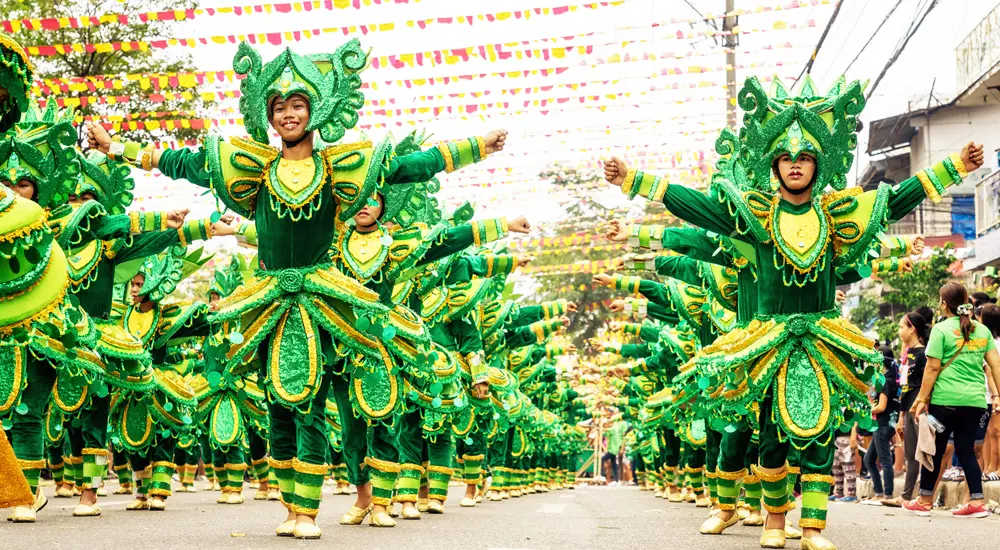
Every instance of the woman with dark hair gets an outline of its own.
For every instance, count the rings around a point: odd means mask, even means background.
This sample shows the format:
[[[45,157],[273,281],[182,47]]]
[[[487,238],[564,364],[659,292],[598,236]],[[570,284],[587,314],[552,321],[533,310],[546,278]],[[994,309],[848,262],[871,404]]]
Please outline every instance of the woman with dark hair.
[[[898,335],[903,347],[901,357],[899,384],[902,390],[900,401],[900,417],[896,427],[897,434],[904,443],[904,454],[906,462],[906,473],[903,490],[900,499],[895,502],[900,505],[904,502],[912,499],[920,468],[915,456],[918,432],[915,417],[907,413],[915,401],[920,389],[926,362],[924,350],[931,329],[925,317],[914,311],[906,314],[900,319]]]
[[[894,431],[890,423],[891,415],[896,409],[895,401],[897,390],[897,377],[895,357],[889,347],[883,345],[880,349],[883,355],[883,369],[884,381],[881,388],[873,395],[872,414],[877,424],[868,451],[864,457],[864,464],[871,475],[875,496],[862,502],[867,505],[882,506],[888,498],[892,498],[894,487],[894,474],[891,450],[891,441]],[[882,475],[880,480],[879,469]]]
[[[923,468],[921,474],[919,498],[903,505],[908,510],[922,516],[929,515],[936,482],[949,437],[954,434],[955,453],[965,472],[970,494],[969,503],[951,513],[957,517],[986,517],[990,514],[985,506],[980,467],[976,459],[974,448],[977,429],[985,408],[987,385],[994,389],[991,404],[994,410],[1000,409],[1000,397],[996,396],[994,381],[1000,371],[1000,358],[992,335],[986,326],[973,320],[973,308],[965,287],[957,283],[948,283],[940,289],[940,308],[946,318],[933,327],[928,342],[926,352],[927,361],[920,390],[909,412],[914,416],[928,415],[926,420],[938,429],[933,472]],[[993,376],[986,376],[987,384],[983,383],[983,361],[989,364]]]

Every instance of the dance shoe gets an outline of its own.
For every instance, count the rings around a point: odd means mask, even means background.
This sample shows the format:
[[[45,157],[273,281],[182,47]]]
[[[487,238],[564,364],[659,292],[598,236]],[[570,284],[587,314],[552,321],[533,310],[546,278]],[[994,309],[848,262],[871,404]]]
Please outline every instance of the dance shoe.
[[[445,508],[444,503],[435,499],[433,499],[428,502],[427,511],[428,513],[437,514],[442,514],[445,512]]]
[[[385,527],[387,528],[396,526],[396,522],[390,517],[388,513],[382,512],[372,512],[369,517],[369,525],[376,527]]]
[[[401,511],[400,516],[402,519],[409,520],[417,520],[421,519],[421,513],[416,507],[412,506],[404,506]]]
[[[149,499],[149,509],[153,511],[165,511],[165,501],[161,497],[155,496]]]
[[[115,490],[113,494],[118,495],[132,494],[133,491],[132,484],[128,483],[124,483],[116,490]]]
[[[94,505],[78,504],[75,508],[72,514],[75,517],[100,517],[102,513],[101,509],[96,504]]]
[[[786,539],[801,539],[802,535],[802,531],[793,526],[791,523],[786,520],[785,529],[784,527]]]
[[[738,515],[734,514],[727,520],[722,520],[719,516],[714,516],[705,521],[701,526],[700,530],[701,534],[709,534],[713,535],[722,534],[724,530],[736,524],[739,520]]]
[[[429,499],[425,498],[418,498],[417,502],[416,507],[419,512],[428,512],[428,505]]]
[[[358,525],[362,523],[364,519],[371,511],[372,507],[370,505],[366,508],[362,508],[355,506],[351,507],[348,512],[343,515],[340,521],[340,525]]]
[[[743,526],[763,526],[765,521],[764,517],[759,510],[750,510],[747,517],[743,521]]]
[[[294,530],[297,522],[293,519],[292,520],[288,520],[279,525],[275,530],[276,535],[280,537],[294,537]]]
[[[228,496],[226,504],[243,504],[245,501],[243,494],[240,492],[231,492]]]
[[[807,538],[802,538],[800,541],[800,548],[803,550],[837,550],[837,547],[829,540],[819,535]]]
[[[762,534],[760,540],[760,547],[765,548],[784,548],[786,543],[784,529],[765,529]]]
[[[144,500],[136,498],[133,502],[126,506],[126,510],[132,511],[149,510],[150,506],[148,500]]]
[[[318,526],[312,523],[296,522],[292,533],[295,538],[300,539],[317,539],[321,538],[322,532]]]
[[[460,502],[460,507],[467,507],[471,508],[476,506],[476,501],[474,498],[464,497]]]

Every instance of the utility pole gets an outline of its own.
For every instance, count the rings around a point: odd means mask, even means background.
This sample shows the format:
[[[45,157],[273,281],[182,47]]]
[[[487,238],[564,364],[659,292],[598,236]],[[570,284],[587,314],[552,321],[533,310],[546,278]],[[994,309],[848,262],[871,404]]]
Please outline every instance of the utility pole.
[[[736,128],[737,124],[737,103],[736,62],[736,48],[738,44],[738,36],[732,32],[738,28],[738,17],[729,15],[735,11],[735,0],[726,0],[726,16],[723,23],[724,39],[724,45],[726,49],[727,110],[727,127]]]

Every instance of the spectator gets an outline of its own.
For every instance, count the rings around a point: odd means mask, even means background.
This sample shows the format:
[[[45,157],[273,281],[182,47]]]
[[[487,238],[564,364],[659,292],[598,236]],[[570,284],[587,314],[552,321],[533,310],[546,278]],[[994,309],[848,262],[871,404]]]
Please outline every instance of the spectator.
[[[922,468],[919,498],[905,504],[906,509],[919,515],[929,515],[937,476],[941,469],[943,456],[949,437],[954,434],[955,452],[964,470],[970,494],[969,503],[951,513],[957,517],[987,517],[989,512],[984,505],[981,472],[974,453],[976,432],[986,404],[986,386],[983,382],[983,360],[991,367],[991,376],[986,376],[987,383],[993,386],[996,375],[1000,374],[1000,358],[992,335],[986,327],[972,318],[973,308],[966,289],[959,283],[948,283],[940,289],[941,308],[945,318],[932,328],[925,353],[927,360],[919,394],[909,412],[915,416],[927,414],[932,426],[936,424],[941,428],[936,435],[936,451],[933,472]],[[1000,398],[994,390],[992,404],[993,409],[1000,409]]]
[[[828,498],[841,502],[857,502],[856,491],[856,470],[855,457],[857,453],[857,427],[856,422],[849,431],[837,430],[835,442],[836,447],[832,472],[834,479],[833,494]]]
[[[890,421],[896,407],[896,397],[897,391],[895,358],[890,348],[882,346],[881,350],[883,354],[883,368],[884,382],[873,400],[872,414],[876,421],[877,427],[873,433],[871,443],[864,458],[865,466],[870,474],[874,490],[874,497],[863,501],[862,504],[878,506],[885,504],[892,504],[891,500],[894,490],[894,474],[891,450],[891,440],[895,430]]]
[[[901,318],[899,325],[899,338],[903,346],[899,382],[902,392],[900,399],[900,418],[897,423],[896,430],[903,442],[906,470],[902,494],[896,503],[901,505],[903,501],[908,501],[912,499],[920,469],[919,464],[916,459],[917,427],[914,416],[907,413],[915,401],[920,389],[926,361],[924,350],[930,330],[926,318],[916,312],[909,312]]]
[[[1000,443],[1000,415],[993,414],[989,419],[984,443],[982,463],[984,473],[983,477],[984,481],[1000,481]],[[980,321],[991,331],[995,342],[1000,340],[1000,307],[992,303],[983,306],[980,316]]]

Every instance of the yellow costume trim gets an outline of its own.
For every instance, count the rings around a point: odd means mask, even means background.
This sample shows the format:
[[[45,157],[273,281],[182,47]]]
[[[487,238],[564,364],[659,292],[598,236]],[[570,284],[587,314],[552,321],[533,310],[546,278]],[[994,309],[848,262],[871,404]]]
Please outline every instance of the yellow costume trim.
[[[800,482],[820,482],[829,484],[833,485],[835,481],[834,477],[830,475],[816,474],[803,474],[800,478]]]
[[[365,464],[375,470],[387,473],[398,473],[400,470],[400,465],[397,463],[378,459],[368,456],[370,457],[365,457]]]
[[[951,153],[948,158],[951,160],[953,165],[956,169],[963,180],[968,176],[968,172],[967,168],[958,153]]]
[[[301,473],[325,476],[330,468],[325,464],[312,464],[301,462],[296,458],[292,458],[292,467],[296,472]]]
[[[46,462],[44,459],[38,460],[27,460],[17,459],[18,466],[23,470],[42,469],[46,468]],[[82,459],[80,459],[80,463],[82,463]]]
[[[756,467],[754,469],[757,475],[762,481],[769,482],[776,482],[781,481],[787,478],[787,463],[786,466],[775,469],[768,469]]]
[[[450,476],[454,473],[454,469],[449,467],[440,466],[432,465],[428,465],[426,468],[427,473],[432,473],[446,474]]]
[[[797,466],[792,466],[790,465],[786,467],[789,473],[790,474],[799,475],[801,472],[801,468]]]
[[[811,528],[815,529],[822,530],[826,528],[826,521],[817,519],[809,518],[800,518],[798,523],[800,528],[804,529]]]
[[[305,398],[312,392],[312,388],[306,387],[298,394],[292,395],[287,392],[281,382],[280,369],[280,352],[283,340],[283,335],[291,310],[287,310],[278,324],[275,334],[273,347],[270,356],[270,378],[275,391],[284,399],[290,402],[297,402]],[[316,380],[319,364],[316,346],[310,345],[308,349],[308,380]],[[312,324],[307,311],[302,304],[297,304],[307,339],[310,343],[316,340]]]
[[[299,515],[304,515],[309,517],[314,518],[318,515],[318,509],[313,508],[309,508],[303,507],[299,505],[287,505],[286,503],[286,507],[292,512]]]
[[[224,468],[228,470],[240,471],[244,471],[248,468],[246,464],[237,464],[225,463]]]
[[[400,471],[405,470],[417,471],[424,474],[424,469],[421,465],[415,464],[410,464],[400,464],[399,467]]]
[[[928,199],[935,203],[939,202],[941,200],[941,196],[935,188],[929,177],[921,170],[916,173],[916,176],[920,182]]]
[[[81,453],[82,455],[86,456],[90,455],[97,456],[109,456],[109,452],[107,449],[91,448],[84,448]]]
[[[267,459],[268,463],[271,468],[282,469],[291,469],[293,466],[293,459],[283,460],[279,460],[269,457]]]
[[[624,194],[630,194],[633,187],[635,183],[635,179],[637,172],[635,169],[629,169],[626,174],[625,178],[621,186],[621,189]]]
[[[455,171],[454,160],[451,155],[451,151],[446,143],[441,143],[436,147],[443,157],[445,164],[445,171],[448,173]]]

